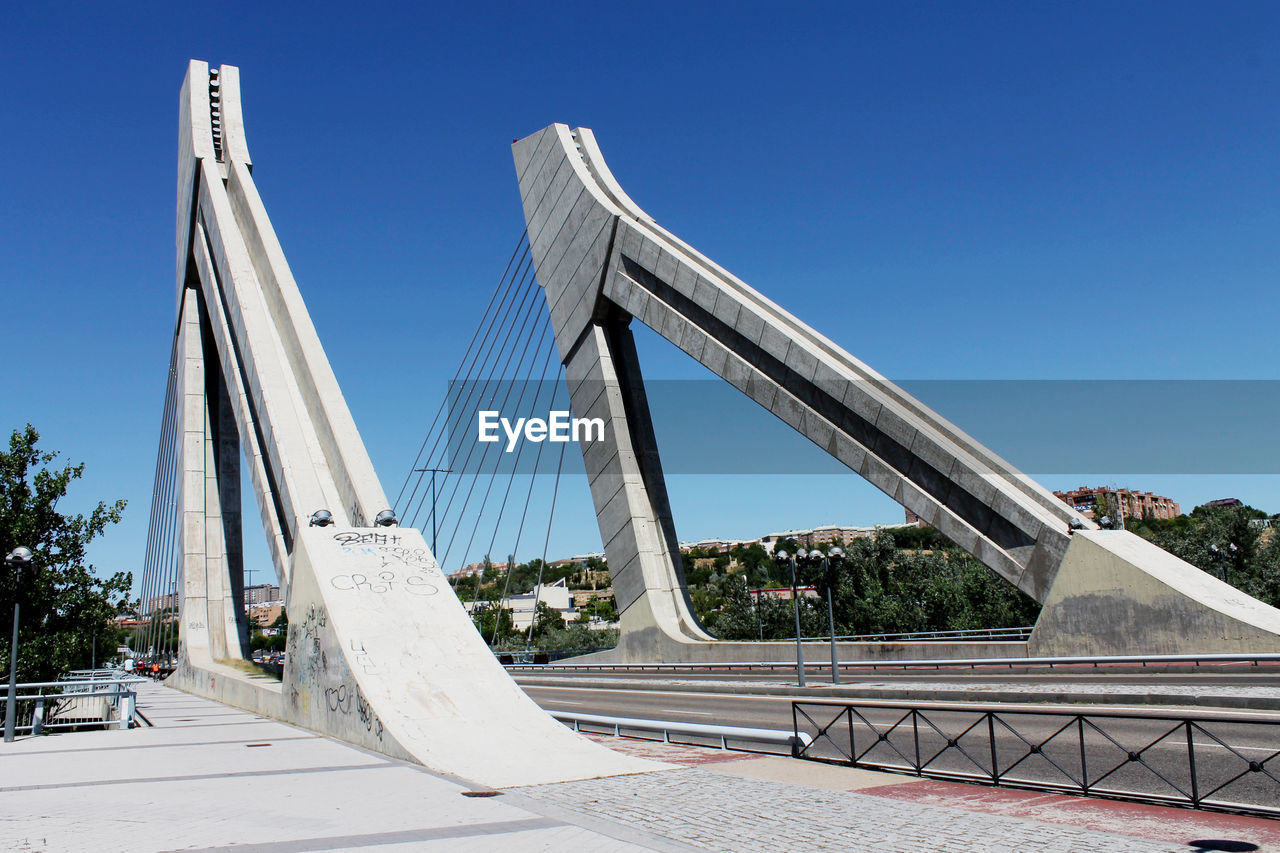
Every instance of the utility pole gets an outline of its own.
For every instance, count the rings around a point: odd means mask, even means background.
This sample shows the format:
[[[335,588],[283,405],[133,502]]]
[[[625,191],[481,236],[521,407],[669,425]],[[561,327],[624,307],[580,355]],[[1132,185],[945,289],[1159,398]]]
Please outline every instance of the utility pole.
[[[451,469],[443,468],[433,468],[418,468],[412,469],[416,472],[431,472],[431,521],[432,537],[431,544],[432,554],[438,561],[437,552],[436,487],[436,473],[452,473]]]

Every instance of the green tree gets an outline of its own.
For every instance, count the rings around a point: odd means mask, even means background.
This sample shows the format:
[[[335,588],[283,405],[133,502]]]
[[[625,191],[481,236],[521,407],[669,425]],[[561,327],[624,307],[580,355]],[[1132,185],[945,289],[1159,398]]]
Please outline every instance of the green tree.
[[[15,598],[21,606],[18,681],[48,681],[72,669],[89,667],[95,642],[98,649],[113,649],[123,636],[112,618],[128,609],[132,574],[121,572],[103,580],[93,574],[93,567],[85,562],[85,546],[121,519],[126,502],[98,503],[88,516],[61,514],[56,508],[72,482],[82,477],[84,465],[54,466],[58,453],[38,449],[39,434],[31,425],[12,433],[8,453],[0,452],[0,553],[7,554],[15,547],[27,546],[35,553],[32,565],[21,572],[5,568],[0,576],[0,594],[6,626]],[[4,660],[9,658],[10,631],[0,631]]]

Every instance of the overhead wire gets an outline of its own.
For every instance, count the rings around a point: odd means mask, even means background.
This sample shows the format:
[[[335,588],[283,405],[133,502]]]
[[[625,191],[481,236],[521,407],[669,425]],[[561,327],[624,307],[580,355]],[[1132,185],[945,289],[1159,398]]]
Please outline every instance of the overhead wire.
[[[501,358],[515,325],[527,312],[530,298],[536,290],[532,277],[532,265],[525,261],[523,274],[517,273],[518,284],[512,297],[502,314],[496,333],[486,335],[478,359],[474,359],[468,375],[481,375],[487,372],[490,379],[497,363]],[[463,381],[464,398],[456,399],[451,396],[457,389],[456,379],[442,405],[451,411],[438,433],[426,458],[429,464],[443,462],[449,448],[448,444],[441,450],[440,445],[442,441],[449,441],[446,437],[455,435],[480,388],[483,383],[470,379]],[[424,489],[422,497],[410,515],[410,524],[415,526],[427,496]],[[437,450],[441,451],[441,457],[437,457]],[[501,340],[502,346],[495,347]]]
[[[535,325],[526,336],[525,329],[534,312],[530,309],[534,303],[530,301],[522,308],[523,318],[513,343],[509,348],[500,369],[496,360],[487,377],[482,381],[485,386],[491,387],[495,377],[506,374],[517,349],[521,352],[516,365],[517,374],[528,352],[528,347],[539,325]],[[447,520],[461,488],[461,477],[454,479],[454,485],[445,504],[443,516],[447,527]],[[468,443],[467,452],[461,464],[460,471],[470,470],[470,461],[479,442]],[[479,477],[473,477],[465,500],[459,513],[459,521],[472,496]],[[509,401],[513,382],[507,382],[502,402],[496,406],[500,410],[504,409]],[[483,469],[490,451],[494,448],[487,444],[477,464],[477,470]],[[459,419],[463,418],[469,409],[469,405],[460,408]],[[455,525],[450,541],[456,536],[457,529]],[[531,289],[528,295],[533,296],[536,290]],[[488,404],[492,405],[493,396]],[[544,314],[544,321],[549,319]]]
[[[522,266],[529,250],[526,234],[522,232],[513,251],[485,310],[484,316],[488,318],[490,329],[498,314],[493,308],[501,291],[503,303],[518,277],[514,275],[507,278],[518,255],[521,259],[516,269]],[[419,450],[393,505],[398,512],[401,500],[414,472],[418,470],[418,465],[439,419],[447,405],[447,396],[438,409]],[[467,357],[472,351],[483,330],[488,334],[483,321],[475,330],[452,381],[456,382],[466,368]],[[424,478],[420,475],[414,486],[414,492],[410,494],[407,504],[411,505],[417,489]],[[505,290],[502,285],[504,281],[507,282]]]

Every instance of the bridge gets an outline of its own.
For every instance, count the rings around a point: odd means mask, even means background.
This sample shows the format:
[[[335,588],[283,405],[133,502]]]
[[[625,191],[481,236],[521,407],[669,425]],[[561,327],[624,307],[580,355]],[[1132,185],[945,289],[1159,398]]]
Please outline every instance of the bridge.
[[[386,499],[256,188],[241,108],[238,69],[192,61],[181,89],[176,227],[176,317],[142,590],[143,601],[174,595],[178,619],[151,621],[145,636],[149,649],[177,645],[172,686],[495,788],[643,773],[657,765],[580,738],[544,713],[499,665],[445,578],[433,548]],[[631,327],[642,322],[889,495],[1044,606],[1029,641],[999,646],[1007,656],[1280,652],[1280,614],[1126,531],[1103,530],[875,371],[660,226],[628,197],[613,177],[590,130],[556,124],[514,143],[512,151],[527,228],[527,254],[549,321],[574,414],[602,422],[603,438],[580,445],[622,620],[618,649],[591,656],[597,662],[769,661],[791,653],[779,644],[721,642],[706,632],[693,615]],[[279,683],[239,666],[247,654],[240,485],[242,456],[290,618],[287,661]],[[904,646],[849,643],[838,651],[848,661],[903,654]],[[955,644],[945,654],[990,656],[992,646]],[[380,378],[388,393],[409,394],[391,378]]]

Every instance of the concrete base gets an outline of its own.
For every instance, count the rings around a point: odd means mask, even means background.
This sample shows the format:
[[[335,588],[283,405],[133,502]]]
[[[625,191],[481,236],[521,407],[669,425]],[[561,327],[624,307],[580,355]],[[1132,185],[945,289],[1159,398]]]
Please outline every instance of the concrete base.
[[[1128,531],[1079,531],[1072,538],[1027,647],[1031,656],[1139,654],[1255,653],[1280,653],[1280,610],[1267,606]]]
[[[753,642],[749,641],[697,641],[671,635],[652,622],[641,624],[631,614],[644,611],[634,607],[622,616],[619,644],[616,648],[573,658],[564,662],[583,663],[666,663],[795,662],[797,645],[792,641]],[[842,661],[1025,657],[1028,653],[1027,642],[989,641],[958,642],[837,642],[837,657]],[[801,644],[805,663],[829,665],[831,660],[830,643],[818,641],[807,641]]]
[[[308,728],[381,753],[420,763],[434,770],[496,788],[567,781],[661,769],[661,765],[618,754],[573,733],[546,714],[513,682],[484,643],[439,570],[419,532],[410,528],[304,528],[295,544],[288,612],[291,618],[283,683],[266,683],[210,661],[184,663],[169,682],[180,689]]]

